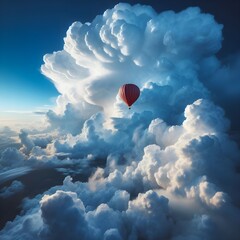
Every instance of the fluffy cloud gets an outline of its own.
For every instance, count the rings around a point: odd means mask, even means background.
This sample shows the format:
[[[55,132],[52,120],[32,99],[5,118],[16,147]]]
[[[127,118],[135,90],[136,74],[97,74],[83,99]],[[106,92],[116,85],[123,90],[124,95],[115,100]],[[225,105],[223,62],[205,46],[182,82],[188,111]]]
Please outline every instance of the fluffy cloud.
[[[42,238],[59,239],[77,239],[78,236],[81,236],[82,239],[87,239],[87,224],[84,215],[85,210],[83,204],[81,200],[77,199],[77,194],[70,192],[57,191],[56,193],[50,196],[46,195],[43,198],[40,203],[41,207],[42,216],[45,227],[40,234]],[[63,212],[58,210],[63,209]]]
[[[239,53],[235,53],[235,54],[228,57],[229,58],[224,59],[222,64],[216,57],[211,57],[207,59],[204,59],[202,63],[200,64],[200,68],[206,69],[207,71],[200,71],[200,77],[202,81],[208,88],[212,93],[212,98],[225,109],[227,115],[231,120],[231,124],[233,132],[237,131],[238,135],[240,130],[238,124],[240,117],[239,111],[236,111],[236,105],[238,105],[240,101],[240,72],[239,68],[240,64],[240,57]],[[239,135],[235,137],[239,140]]]
[[[240,152],[238,147],[228,134],[230,123],[226,118],[223,109],[216,105],[214,96],[218,91],[215,87],[216,76],[220,76],[223,67],[215,55],[221,47],[222,35],[222,25],[215,22],[213,15],[201,13],[200,8],[190,8],[178,13],[169,11],[158,14],[149,6],[118,4],[113,9],[109,9],[89,23],[76,22],[71,25],[64,40],[64,50],[45,55],[42,72],[52,80],[60,95],[57,100],[57,107],[47,113],[48,127],[46,131],[53,131],[43,136],[31,135],[23,131],[19,135],[22,147],[18,150],[8,149],[3,153],[0,161],[3,166],[8,165],[7,160],[12,156],[35,167],[44,166],[85,166],[92,173],[87,182],[73,182],[70,176],[66,177],[62,186],[56,186],[32,200],[26,200],[23,215],[8,223],[0,233],[4,239],[16,239],[16,235],[23,239],[76,239],[80,236],[84,239],[175,239],[238,239],[240,235],[239,229],[240,219],[239,201],[240,195],[237,190],[240,182],[239,167]],[[117,95],[119,87],[126,82],[136,83],[141,88],[141,95],[130,112]]]
[[[16,142],[15,137],[18,135],[17,132],[16,132],[12,130],[8,127],[2,127],[4,128],[0,128],[0,157],[2,153],[6,148],[11,147],[18,147],[18,144]]]
[[[7,198],[23,190],[24,188],[24,186],[22,182],[15,180],[14,180],[9,187],[5,187],[0,190],[0,197],[5,198]]]
[[[16,167],[24,165],[25,156],[19,151],[15,148],[6,148],[8,149],[4,150],[2,154],[0,159],[0,163],[2,167],[6,167],[10,166],[12,167]]]

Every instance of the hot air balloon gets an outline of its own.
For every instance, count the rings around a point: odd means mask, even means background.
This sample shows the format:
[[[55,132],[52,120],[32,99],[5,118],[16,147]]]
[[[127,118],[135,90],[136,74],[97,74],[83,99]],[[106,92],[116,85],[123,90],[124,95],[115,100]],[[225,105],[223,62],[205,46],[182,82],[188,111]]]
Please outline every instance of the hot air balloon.
[[[124,85],[120,87],[119,91],[119,95],[121,98],[126,104],[129,108],[130,109],[132,105],[138,98],[140,94],[140,89],[134,84],[124,84]]]

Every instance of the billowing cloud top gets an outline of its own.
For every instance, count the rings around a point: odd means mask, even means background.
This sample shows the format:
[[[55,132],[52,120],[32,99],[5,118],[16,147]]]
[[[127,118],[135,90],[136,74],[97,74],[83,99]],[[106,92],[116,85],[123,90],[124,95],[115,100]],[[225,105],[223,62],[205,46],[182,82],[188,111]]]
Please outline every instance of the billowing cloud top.
[[[64,40],[64,50],[45,55],[43,59],[45,63],[42,67],[42,72],[51,79],[61,95],[58,100],[59,108],[57,112],[65,115],[64,122],[69,114],[74,117],[85,120],[94,113],[102,109],[110,116],[124,116],[128,115],[116,97],[120,86],[125,83],[135,83],[141,88],[141,96],[133,111],[140,112],[148,110],[167,121],[178,123],[177,116],[181,114],[186,106],[199,98],[207,97],[208,93],[198,78],[201,62],[213,56],[221,47],[222,35],[221,36],[222,25],[217,24],[212,15],[201,13],[199,8],[189,8],[179,13],[171,11],[158,14],[149,6],[118,4],[112,9],[105,11],[103,15],[97,17],[90,23],[75,22],[70,27]],[[53,112],[48,112],[49,119],[57,120]]]
[[[19,135],[22,146],[21,150],[5,149],[0,162],[6,168],[11,154],[19,159],[17,166],[27,165],[34,166],[49,164],[69,164],[78,163],[82,166],[93,160],[97,165],[100,159],[107,159],[104,167],[95,170],[87,182],[73,182],[70,176],[66,177],[62,186],[53,187],[45,193],[25,202],[25,214],[8,223],[0,234],[7,239],[67,239],[110,239],[126,239],[130,240],[145,239],[153,240],[162,239],[186,240],[199,239],[239,239],[240,212],[239,207],[240,195],[238,189],[240,183],[239,168],[240,153],[236,143],[228,137],[229,122],[224,115],[224,111],[213,102],[214,78],[223,66],[215,55],[221,47],[222,35],[222,26],[215,21],[212,15],[202,13],[199,8],[190,8],[178,13],[169,11],[158,14],[150,6],[119,4],[96,17],[91,23],[74,22],[70,27],[64,40],[64,49],[44,56],[43,73],[52,80],[60,94],[56,109],[48,112],[47,117],[52,129],[59,129],[52,136],[34,137],[23,131]],[[130,112],[117,95],[119,87],[125,83],[134,83],[140,87],[142,93]],[[56,158],[60,155],[65,159],[60,161]]]

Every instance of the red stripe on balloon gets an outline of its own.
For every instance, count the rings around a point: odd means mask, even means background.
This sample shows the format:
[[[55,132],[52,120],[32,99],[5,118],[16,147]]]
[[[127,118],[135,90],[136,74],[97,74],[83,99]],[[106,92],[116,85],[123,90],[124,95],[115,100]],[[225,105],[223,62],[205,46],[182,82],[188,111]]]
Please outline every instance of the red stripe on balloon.
[[[132,84],[126,84],[122,86],[119,90],[119,94],[122,100],[130,107],[138,98],[140,94],[140,90],[139,89],[136,85]]]

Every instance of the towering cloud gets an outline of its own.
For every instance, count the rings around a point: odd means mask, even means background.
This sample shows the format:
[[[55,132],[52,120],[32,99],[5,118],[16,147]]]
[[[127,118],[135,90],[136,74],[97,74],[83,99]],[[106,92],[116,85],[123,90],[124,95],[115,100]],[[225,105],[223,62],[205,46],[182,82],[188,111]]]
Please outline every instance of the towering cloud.
[[[239,207],[240,195],[238,190],[240,182],[239,168],[240,160],[240,152],[237,145],[228,135],[230,121],[225,117],[224,110],[216,104],[221,97],[214,98],[218,92],[216,78],[223,71],[223,67],[215,54],[221,49],[222,33],[222,25],[217,23],[212,15],[203,13],[197,8],[190,8],[178,13],[169,11],[158,14],[150,6],[119,4],[96,17],[91,23],[74,22],[70,27],[64,40],[64,49],[44,56],[43,74],[50,78],[60,93],[56,108],[47,113],[48,131],[57,130],[52,137],[45,137],[45,145],[35,146],[43,141],[22,131],[20,137],[23,147],[18,151],[5,152],[1,159],[2,165],[9,154],[22,155],[36,166],[40,160],[53,162],[78,163],[90,167],[92,162],[96,168],[102,159],[106,160],[106,164],[97,167],[87,182],[73,182],[70,176],[66,177],[62,186],[54,187],[34,199],[25,201],[25,213],[6,225],[0,234],[5,239],[41,239],[88,239],[133,239],[172,239],[176,240],[191,239],[239,239],[240,211]],[[141,96],[130,112],[117,95],[120,85],[131,82],[137,85],[141,88]],[[68,157],[61,161],[54,156],[59,155]]]
[[[220,49],[222,37],[221,33],[222,25],[217,24],[212,16],[208,14],[202,14],[198,8],[190,8],[178,14],[170,11],[158,15],[151,7],[137,5],[119,4],[112,9],[108,10],[101,16],[97,16],[92,23],[84,23],[76,22],[68,29],[63,50],[44,56],[45,63],[42,67],[42,72],[51,79],[61,94],[58,100],[58,110],[56,114],[49,112],[47,116],[53,125],[60,122],[69,123],[69,130],[76,135],[76,131],[73,127],[78,121],[78,126],[92,114],[102,109],[110,116],[124,116],[128,114],[122,109],[123,105],[115,99],[119,88],[123,84],[129,82],[137,84],[142,90],[141,97],[133,110],[137,112],[148,110],[153,112],[154,116],[158,116],[171,123],[179,123],[179,117],[186,106],[199,98],[208,97],[208,92],[198,78],[199,72],[199,64],[215,54]],[[116,106],[113,111],[114,101]]]

